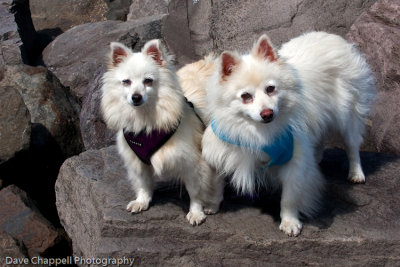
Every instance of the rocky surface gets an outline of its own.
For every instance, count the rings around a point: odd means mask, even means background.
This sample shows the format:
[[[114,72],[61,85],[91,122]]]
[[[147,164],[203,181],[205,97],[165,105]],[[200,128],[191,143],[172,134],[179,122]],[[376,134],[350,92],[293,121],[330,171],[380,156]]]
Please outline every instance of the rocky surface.
[[[168,7],[171,0],[162,0],[158,1],[150,0],[132,0],[127,17],[127,21],[131,21],[139,19],[150,16],[166,14],[168,14]]]
[[[0,103],[0,164],[14,157],[16,153],[29,148],[30,140],[31,124],[29,111],[17,90],[11,86],[3,86],[0,81],[0,96],[1,94]]]
[[[29,256],[37,255],[44,252],[55,245],[59,240],[60,233],[38,212],[31,199],[27,197],[26,193],[15,186],[12,185],[4,188],[0,191],[0,203],[11,203],[8,205],[0,205],[0,233],[6,233],[25,245]]]
[[[16,240],[11,236],[8,234],[4,232],[0,234],[0,248],[2,248],[0,251],[0,265],[5,266],[6,266],[6,262],[5,261],[6,257],[17,258],[23,258],[28,256],[26,250],[26,249],[23,244],[17,240]],[[16,265],[19,266],[24,266],[22,265]]]
[[[18,32],[18,27],[14,16],[11,11],[12,4],[13,0],[0,0],[0,25],[2,25],[0,28],[0,79],[2,75],[1,72],[3,71],[1,70],[5,65],[14,64],[18,64],[22,63],[22,59],[20,50],[20,46],[22,46],[22,42],[20,36]]]
[[[356,18],[367,8],[373,4],[375,0],[345,0],[335,1],[313,0],[267,1],[259,0],[255,1],[249,0],[239,2],[231,0],[201,0],[199,1],[188,1],[188,18],[191,37],[196,55],[203,56],[211,51],[220,52],[224,50],[233,50],[248,51],[261,34],[267,33],[275,45],[279,46],[284,42],[307,31],[316,30],[323,30],[344,36]]]
[[[272,196],[264,193],[253,199],[238,196],[227,192],[220,213],[208,217],[205,223],[198,227],[192,227],[185,218],[189,202],[185,193],[181,198],[179,188],[164,185],[155,192],[154,200],[149,210],[134,216],[125,210],[125,206],[133,197],[132,191],[125,178],[125,172],[115,147],[111,146],[100,150],[91,150],[69,159],[62,166],[56,185],[57,205],[61,221],[73,242],[74,254],[86,257],[135,257],[136,266],[162,265],[209,266],[233,266],[273,264],[286,265],[316,264],[350,266],[384,264],[392,266],[400,264],[400,198],[397,193],[400,189],[398,171],[400,167],[400,159],[380,154],[363,153],[362,158],[367,178],[366,185],[353,185],[346,181],[347,171],[347,161],[343,151],[333,150],[327,152],[321,166],[327,179],[328,187],[322,211],[316,219],[307,221],[300,237],[290,238],[278,230],[279,220],[279,196]]]
[[[400,140],[398,132],[400,128],[400,108],[398,104],[400,101],[400,63],[399,59],[400,53],[400,2],[395,0],[383,0],[378,2],[360,16],[351,28],[347,36],[349,40],[357,44],[365,55],[376,77],[379,90],[379,94],[377,104],[372,116],[372,122],[373,126],[370,132],[370,138],[378,152],[379,151],[400,155]]]
[[[54,140],[65,156],[70,156],[78,153],[82,151],[82,144],[78,118],[79,110],[79,106],[77,102],[52,74],[43,67],[32,67],[24,65],[7,66],[3,79],[0,83],[0,88],[12,88],[20,94],[30,114],[31,121],[33,125],[32,132],[32,138],[35,143],[44,143],[50,138]],[[12,142],[12,140],[4,140],[4,142]],[[21,133],[26,128],[20,128]],[[29,135],[30,131],[27,131],[29,141]],[[16,139],[19,136],[11,136]]]

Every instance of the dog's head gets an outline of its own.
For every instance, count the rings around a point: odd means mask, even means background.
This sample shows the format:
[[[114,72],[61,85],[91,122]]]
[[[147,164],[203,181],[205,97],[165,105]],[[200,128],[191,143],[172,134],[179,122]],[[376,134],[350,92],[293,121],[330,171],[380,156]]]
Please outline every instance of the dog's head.
[[[150,41],[145,44],[141,52],[135,53],[123,44],[117,42],[113,42],[110,44],[111,52],[109,56],[109,69],[112,73],[112,75],[114,90],[119,90],[127,102],[134,107],[139,107],[145,104],[150,98],[155,96],[160,85],[160,80],[162,75],[161,70],[169,68],[172,63],[172,59],[168,54],[165,47],[160,40],[156,39]]]
[[[246,118],[251,118],[251,121],[258,123],[273,123],[282,111],[289,108],[288,97],[287,91],[292,90],[295,86],[295,78],[289,68],[279,57],[274,47],[267,36],[263,35],[258,40],[253,47],[250,54],[242,56],[235,52],[223,52],[218,60],[219,70],[218,85],[214,97],[217,99],[215,108],[221,107],[232,115],[239,116]]]

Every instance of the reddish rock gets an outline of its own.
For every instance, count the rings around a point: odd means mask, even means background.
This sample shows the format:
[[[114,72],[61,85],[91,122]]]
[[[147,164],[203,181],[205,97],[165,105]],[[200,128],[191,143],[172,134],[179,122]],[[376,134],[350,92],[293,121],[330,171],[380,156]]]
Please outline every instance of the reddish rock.
[[[6,233],[25,245],[29,255],[37,255],[44,252],[48,249],[52,247],[58,242],[59,234],[57,230],[38,212],[33,203],[27,196],[25,192],[15,186],[11,185],[0,191],[0,212],[0,233]]]
[[[361,52],[365,54],[367,61],[371,66],[377,80],[378,88],[378,100],[372,113],[372,126],[367,138],[373,145],[376,150],[381,152],[394,153],[400,156],[400,134],[399,136],[400,123],[400,82],[400,2],[396,0],[381,0],[372,6],[358,18],[352,26],[347,36],[350,41],[356,43],[360,48]]]

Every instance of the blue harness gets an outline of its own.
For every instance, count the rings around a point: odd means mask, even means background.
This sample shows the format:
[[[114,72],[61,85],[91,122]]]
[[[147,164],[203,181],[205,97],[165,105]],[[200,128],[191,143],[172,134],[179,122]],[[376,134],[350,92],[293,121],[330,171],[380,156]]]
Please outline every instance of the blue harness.
[[[269,167],[275,165],[282,165],[290,161],[293,155],[294,145],[294,141],[292,131],[292,129],[289,125],[282,134],[276,137],[273,143],[259,147],[255,147],[254,149],[263,151],[265,153],[269,156],[271,160],[269,162],[266,167]],[[212,119],[211,123],[211,127],[214,133],[218,138],[227,143],[239,146],[251,148],[249,144],[244,144],[237,140],[232,140],[225,134],[221,131],[218,132],[215,119]]]

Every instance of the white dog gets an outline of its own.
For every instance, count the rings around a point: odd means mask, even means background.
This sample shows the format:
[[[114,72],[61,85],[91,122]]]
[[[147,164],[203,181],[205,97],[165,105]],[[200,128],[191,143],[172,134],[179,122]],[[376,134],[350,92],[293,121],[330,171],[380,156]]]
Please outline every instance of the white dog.
[[[289,41],[277,52],[267,36],[261,36],[253,48],[250,54],[242,56],[234,52],[225,52],[215,60],[206,59],[187,66],[179,72],[184,91],[189,91],[197,85],[190,83],[190,72],[197,84],[204,85],[207,97],[210,124],[205,131],[202,142],[204,158],[216,168],[221,177],[230,176],[232,185],[240,192],[254,194],[259,186],[282,187],[280,229],[291,236],[297,236],[301,231],[302,225],[299,219],[300,213],[310,217],[319,208],[319,201],[324,182],[319,169],[318,162],[322,157],[324,137],[328,136],[331,131],[337,132],[342,136],[347,149],[350,165],[349,180],[359,183],[366,180],[360,165],[359,148],[364,130],[364,122],[373,100],[375,93],[373,76],[364,60],[356,49],[339,36],[321,32],[312,32]],[[197,93],[199,99],[202,93]],[[207,114],[206,108],[202,113]]]
[[[103,115],[108,127],[117,131],[117,146],[128,173],[128,177],[136,193],[136,199],[127,204],[127,209],[133,213],[148,209],[153,194],[154,184],[157,179],[177,178],[184,182],[190,197],[190,208],[187,218],[192,225],[197,225],[204,221],[206,217],[203,211],[204,204],[206,213],[212,213],[220,203],[223,194],[215,190],[222,187],[212,184],[220,182],[214,179],[214,172],[202,158],[200,149],[203,130],[203,126],[191,107],[187,104],[172,65],[172,59],[168,54],[164,45],[158,40],[153,40],[146,43],[141,52],[135,53],[121,43],[111,42],[111,49],[109,69],[103,76],[102,98],[101,105]]]

